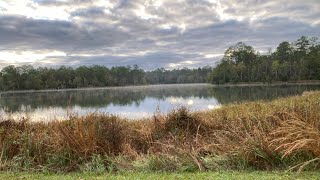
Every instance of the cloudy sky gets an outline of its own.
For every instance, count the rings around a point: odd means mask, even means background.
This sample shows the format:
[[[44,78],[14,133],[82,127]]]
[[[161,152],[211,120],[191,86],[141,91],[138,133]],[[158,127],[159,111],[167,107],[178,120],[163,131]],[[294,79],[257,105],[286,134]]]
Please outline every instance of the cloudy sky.
[[[269,48],[275,48],[280,41],[293,41],[303,35],[310,36],[320,36],[320,0],[245,0],[241,1],[237,0],[0,0],[0,68],[10,64],[17,65],[30,64],[36,66],[48,66],[57,67],[61,65],[73,66],[98,64],[107,66],[130,65],[137,64],[141,67],[148,70],[160,67],[168,69],[186,67],[196,67],[215,64],[221,57],[228,47],[240,41],[253,46],[262,53]]]

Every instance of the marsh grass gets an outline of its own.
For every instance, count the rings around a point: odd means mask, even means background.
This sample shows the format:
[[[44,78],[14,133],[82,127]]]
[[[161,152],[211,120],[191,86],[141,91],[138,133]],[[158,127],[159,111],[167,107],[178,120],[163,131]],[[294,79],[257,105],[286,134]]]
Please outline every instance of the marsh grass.
[[[0,164],[0,170],[25,171],[23,170],[63,172],[78,171],[92,172],[145,170],[152,171],[188,171],[225,170],[307,170],[320,169],[320,92],[308,92],[301,96],[283,98],[269,102],[251,102],[227,105],[212,111],[191,113],[187,108],[182,107],[172,111],[166,115],[156,114],[151,119],[131,121],[107,114],[89,114],[85,116],[70,115],[69,119],[62,121],[55,121],[47,123],[39,122],[32,122],[27,119],[19,121],[5,120],[0,123],[0,145],[1,149]]]

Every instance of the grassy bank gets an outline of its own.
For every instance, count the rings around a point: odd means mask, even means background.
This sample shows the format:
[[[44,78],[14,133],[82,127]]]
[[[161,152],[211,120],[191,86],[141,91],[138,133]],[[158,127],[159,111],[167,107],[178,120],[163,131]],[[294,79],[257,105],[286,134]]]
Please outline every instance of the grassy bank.
[[[33,123],[23,120],[17,122],[10,120],[0,122],[0,170],[5,171],[66,172],[76,171],[100,173],[110,172],[117,173],[131,171],[140,172],[157,172],[161,171],[170,172],[216,171],[237,170],[291,170],[295,171],[308,170],[320,170],[320,91],[299,96],[279,99],[271,102],[253,102],[230,105],[211,111],[191,113],[186,108],[180,108],[165,115],[155,114],[152,119],[137,121],[130,121],[106,114],[91,114],[80,117],[71,115],[67,121],[59,121],[47,123]]]

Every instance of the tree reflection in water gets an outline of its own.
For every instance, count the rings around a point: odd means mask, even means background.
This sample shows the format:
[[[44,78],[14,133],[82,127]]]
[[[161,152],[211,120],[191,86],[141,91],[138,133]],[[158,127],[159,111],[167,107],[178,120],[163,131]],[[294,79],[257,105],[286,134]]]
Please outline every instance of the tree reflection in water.
[[[154,111],[157,107],[147,107],[157,102],[160,109],[168,110],[174,106],[175,102],[180,105],[184,105],[195,106],[201,104],[197,109],[205,108],[209,107],[209,109],[217,105],[236,102],[260,100],[270,100],[275,98],[301,94],[305,91],[316,90],[320,89],[320,85],[304,85],[270,86],[224,87],[218,87],[202,84],[192,84],[188,85],[160,85],[150,86],[128,87],[92,89],[78,90],[66,90],[38,92],[24,92],[2,93],[0,99],[0,108],[2,112],[11,113],[28,112],[30,113],[35,112],[40,113],[51,108],[55,108],[58,114],[64,111],[69,107],[86,113],[97,110],[101,112],[107,111],[111,113],[122,114],[130,114],[130,110],[139,110],[140,113],[144,112],[144,108],[149,108],[146,112]],[[165,107],[169,104],[173,104],[173,106]],[[120,111],[126,110],[125,113]],[[124,110],[122,107],[126,107]]]

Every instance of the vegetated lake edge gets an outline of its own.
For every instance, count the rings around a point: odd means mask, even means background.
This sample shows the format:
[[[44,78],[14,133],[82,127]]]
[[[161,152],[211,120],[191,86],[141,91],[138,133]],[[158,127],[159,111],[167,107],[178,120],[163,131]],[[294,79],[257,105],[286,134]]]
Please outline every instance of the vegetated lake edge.
[[[209,171],[249,171],[256,170],[277,171],[290,170],[294,171],[313,170],[320,170],[320,148],[319,144],[320,138],[320,111],[320,91],[307,92],[300,96],[281,98],[270,101],[259,101],[225,105],[218,109],[202,112],[191,112],[187,109],[182,107],[164,115],[156,114],[151,118],[144,120],[131,121],[108,114],[89,114],[85,116],[70,116],[67,121],[56,121],[47,123],[39,122],[29,122],[25,119],[20,121],[5,120],[0,123],[0,132],[1,162],[0,167],[1,171],[70,172],[92,172],[96,173],[133,171],[140,172],[186,172]]]

